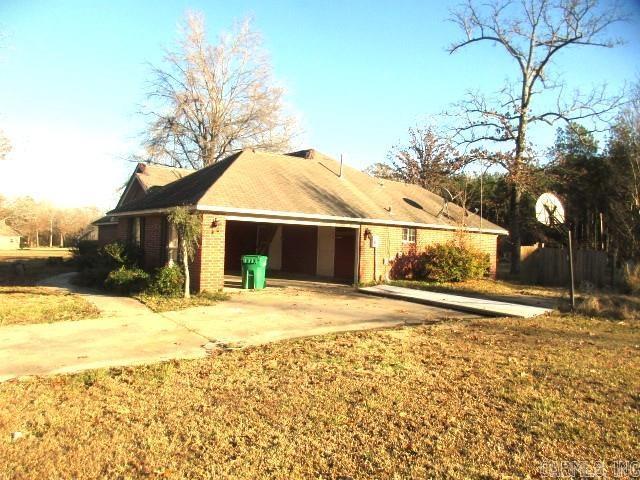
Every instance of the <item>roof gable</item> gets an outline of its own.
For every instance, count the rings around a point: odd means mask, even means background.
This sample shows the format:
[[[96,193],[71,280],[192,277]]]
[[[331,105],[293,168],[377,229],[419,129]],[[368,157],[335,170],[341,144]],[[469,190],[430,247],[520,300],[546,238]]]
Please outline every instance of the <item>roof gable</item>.
[[[196,171],[188,169],[155,164],[138,163],[127,183],[123,192],[117,204],[117,207],[131,204],[147,195],[152,188],[163,186],[185,177]]]

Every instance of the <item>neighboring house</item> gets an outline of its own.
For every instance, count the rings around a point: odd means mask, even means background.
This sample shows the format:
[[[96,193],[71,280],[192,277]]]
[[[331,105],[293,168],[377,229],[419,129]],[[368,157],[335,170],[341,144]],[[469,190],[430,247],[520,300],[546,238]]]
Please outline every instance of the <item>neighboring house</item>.
[[[240,271],[240,257],[245,254],[263,253],[269,255],[269,269],[284,275],[299,275],[345,281],[351,283],[378,281],[385,278],[395,257],[414,248],[421,249],[429,244],[446,242],[463,234],[471,245],[489,254],[493,272],[496,265],[497,236],[507,234],[506,230],[452,204],[446,205],[442,198],[418,186],[375,178],[312,150],[281,154],[244,150],[217,163],[132,199],[121,199],[117,207],[107,214],[111,221],[116,221],[116,238],[142,245],[144,268],[155,268],[177,259],[177,238],[167,219],[168,210],[175,206],[186,206],[202,215],[202,233],[199,249],[191,266],[194,290],[216,290],[222,288],[225,274]]]
[[[98,228],[97,238],[99,246],[103,246],[109,243],[111,243],[117,240],[117,234],[118,218],[109,216],[105,216],[91,223]]]
[[[194,172],[194,170],[158,165],[150,165],[139,163],[136,167],[125,187],[124,191],[119,200],[116,208],[120,208],[127,204],[146,196],[154,187],[161,187],[184,177]],[[98,242],[101,247],[118,239],[117,232],[118,218],[107,215],[91,223],[98,228]]]
[[[19,232],[18,232],[10,226],[6,224],[5,220],[0,220],[0,250],[14,250],[20,248],[20,240],[21,236]]]

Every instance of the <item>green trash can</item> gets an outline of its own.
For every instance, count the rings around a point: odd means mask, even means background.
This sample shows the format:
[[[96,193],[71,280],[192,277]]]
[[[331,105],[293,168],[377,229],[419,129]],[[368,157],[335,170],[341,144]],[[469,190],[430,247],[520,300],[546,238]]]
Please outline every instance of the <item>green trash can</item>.
[[[262,289],[266,287],[266,270],[268,258],[267,256],[259,255],[245,255],[241,257],[242,281],[242,289]]]

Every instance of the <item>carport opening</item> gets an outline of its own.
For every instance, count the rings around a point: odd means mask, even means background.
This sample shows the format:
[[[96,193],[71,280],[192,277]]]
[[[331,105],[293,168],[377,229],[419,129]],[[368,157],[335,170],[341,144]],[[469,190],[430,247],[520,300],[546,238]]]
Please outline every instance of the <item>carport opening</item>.
[[[337,227],[331,226],[265,223],[230,220],[226,223],[225,242],[225,275],[232,276],[239,275],[241,270],[241,256],[251,254],[267,255],[269,259],[267,276],[271,278],[288,278],[298,280],[309,280],[353,284],[355,280],[357,229],[352,227]]]

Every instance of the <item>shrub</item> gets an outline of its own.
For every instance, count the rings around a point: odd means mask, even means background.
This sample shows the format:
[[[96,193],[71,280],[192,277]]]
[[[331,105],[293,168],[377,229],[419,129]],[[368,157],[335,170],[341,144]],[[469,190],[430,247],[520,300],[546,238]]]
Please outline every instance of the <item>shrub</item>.
[[[127,294],[138,293],[146,289],[149,283],[150,278],[148,273],[138,268],[127,268],[123,266],[118,269],[111,271],[108,275],[104,283],[105,288],[121,294]]]
[[[76,246],[76,250],[79,255],[97,255],[99,249],[98,242],[94,240],[79,240]]]
[[[490,264],[488,255],[476,251],[454,242],[444,244],[437,244],[429,246],[421,253],[411,252],[396,259],[391,270],[391,278],[396,279],[424,279],[437,282],[457,282],[469,279],[482,277],[488,271]]]
[[[73,262],[82,270],[95,267],[104,262],[101,256],[100,250],[94,242],[86,241],[80,241],[77,246],[73,251]]]
[[[425,270],[426,256],[425,252],[419,253],[412,251],[397,258],[393,263],[390,272],[391,279],[412,279],[416,280],[425,278]]]
[[[182,295],[183,293],[185,277],[181,268],[177,265],[166,266],[157,270],[147,292],[152,295],[157,295],[169,297],[177,297]]]
[[[106,279],[112,269],[109,267],[100,266],[102,267],[98,267],[86,268],[80,271],[79,274],[74,277],[73,283],[80,286],[91,287],[103,287]]]
[[[486,273],[490,265],[488,255],[476,251],[455,243],[448,243],[446,244],[438,244],[427,247],[426,251],[425,274],[427,279],[438,282],[458,282],[473,278],[480,278]]]
[[[105,245],[103,248],[104,255],[117,265],[131,267],[138,265],[142,257],[142,251],[139,246],[129,243],[125,243],[118,241]]]

